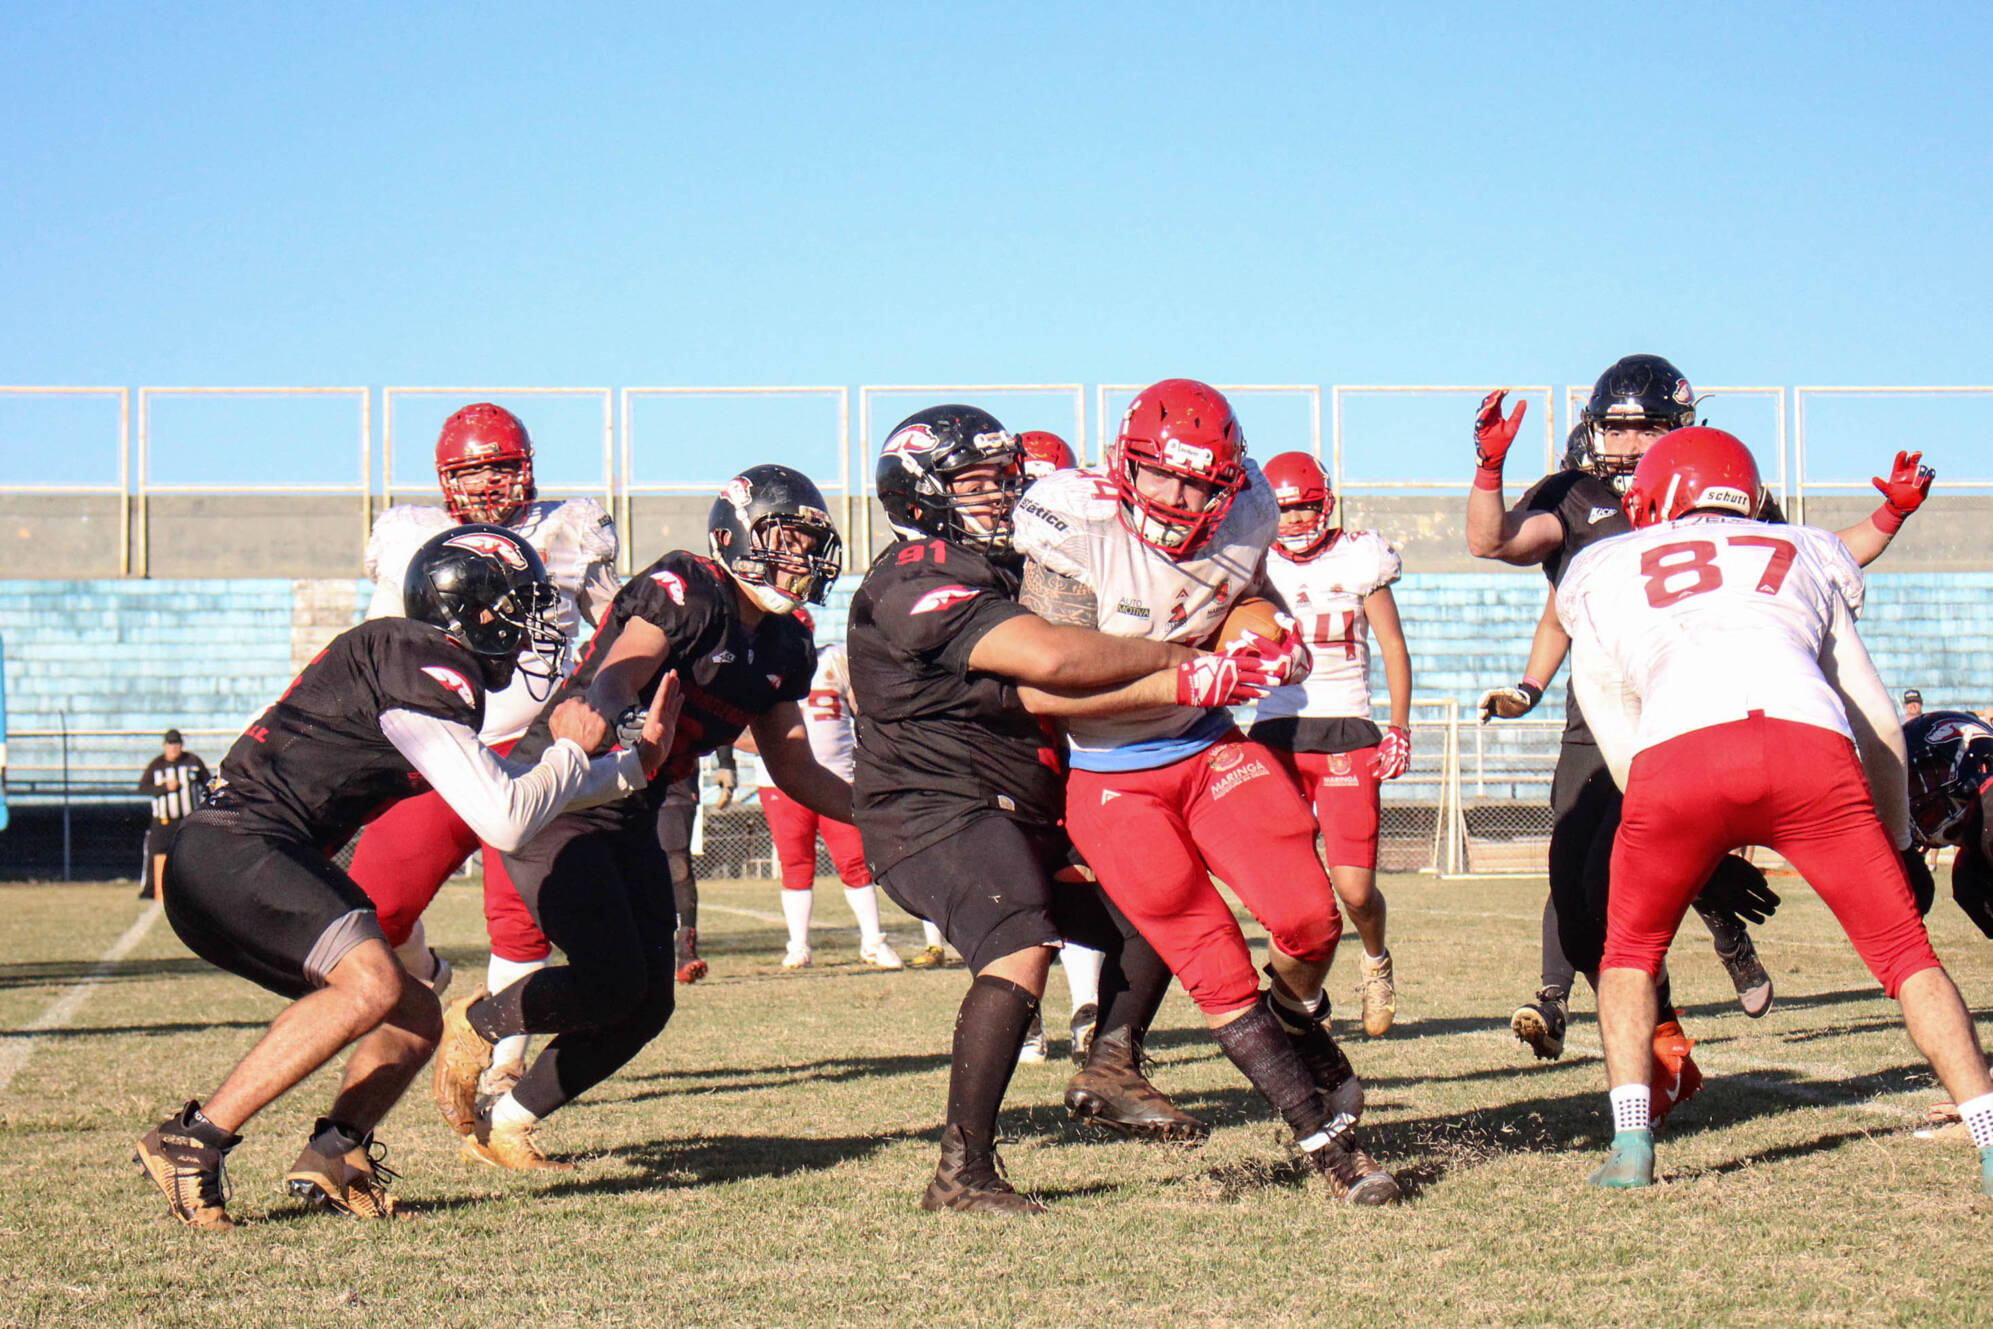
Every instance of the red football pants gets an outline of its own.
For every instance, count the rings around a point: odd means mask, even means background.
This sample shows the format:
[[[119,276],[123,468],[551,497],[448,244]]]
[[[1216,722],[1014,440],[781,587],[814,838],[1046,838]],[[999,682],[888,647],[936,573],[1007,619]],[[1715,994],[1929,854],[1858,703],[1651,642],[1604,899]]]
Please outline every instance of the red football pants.
[[[1693,731],[1643,751],[1633,759],[1612,858],[1603,968],[1637,968],[1656,975],[1686,910],[1724,854],[1747,845],[1765,845],[1785,857],[1830,907],[1864,962],[1892,998],[1908,976],[1938,964],[1900,862],[1878,819],[1852,742],[1830,729],[1753,714],[1742,720]]]
[[[848,889],[873,884],[866,866],[861,835],[855,826],[826,818],[785,795],[772,784],[761,786],[760,799],[781,868],[783,890],[811,890],[815,879],[816,839],[820,834],[830,852],[839,877]]]
[[[1368,869],[1376,867],[1380,808],[1379,782],[1376,772],[1377,746],[1340,753],[1291,752],[1278,748],[1269,749],[1312,806],[1327,864]]]
[[[476,835],[438,793],[431,791],[399,802],[363,829],[348,873],[375,904],[382,929],[391,946],[402,945],[441,886],[481,843]],[[520,963],[546,959],[553,949],[520,898],[497,851],[485,845],[483,860],[484,908],[493,955]],[[502,754],[511,747],[509,743],[493,749]]]
[[[1243,1009],[1258,998],[1259,981],[1244,934],[1210,877],[1222,879],[1268,932],[1278,950],[1303,961],[1326,962],[1333,956],[1342,926],[1331,886],[1315,851],[1316,828],[1309,810],[1269,750],[1235,732],[1202,753],[1160,768],[1125,772],[1071,771],[1067,789],[1067,831],[1110,897],[1163,958],[1204,1012],[1219,1015]]]

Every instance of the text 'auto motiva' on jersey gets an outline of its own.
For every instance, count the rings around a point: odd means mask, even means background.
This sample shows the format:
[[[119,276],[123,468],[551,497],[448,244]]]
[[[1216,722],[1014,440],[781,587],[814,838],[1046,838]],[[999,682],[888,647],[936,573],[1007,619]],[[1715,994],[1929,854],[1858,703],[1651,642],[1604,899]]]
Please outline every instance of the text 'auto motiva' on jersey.
[[[1000,677],[970,670],[969,655],[991,629],[1028,611],[1016,603],[1017,576],[977,552],[947,541],[932,539],[895,543],[874,561],[852,602],[846,642],[852,686],[858,702],[858,750],[852,802],[875,877],[909,854],[944,840],[984,816],[1001,814],[1049,830],[1062,820],[1063,784],[1057,753],[1044,726],[1020,705],[1013,685]]]
[[[1246,460],[1246,480],[1219,526],[1186,557],[1171,557],[1145,545],[1125,528],[1114,484],[1097,470],[1059,471],[1031,484],[1018,506],[1015,542],[1020,552],[1056,574],[1082,583],[1095,595],[1097,630],[1116,636],[1200,645],[1215,634],[1236,602],[1247,595],[1278,525],[1278,510],[1270,488],[1254,463]],[[1091,754],[1143,740],[1179,738],[1210,722],[1211,712],[1171,704],[1105,717],[1074,718],[1068,726],[1074,765],[1088,766]]]
[[[1402,571],[1401,558],[1380,533],[1365,531],[1342,531],[1319,554],[1303,561],[1280,556],[1267,559],[1266,577],[1286,602],[1311,651],[1311,667],[1306,679],[1275,689],[1257,704],[1256,721],[1297,717],[1315,719],[1370,716],[1370,630],[1363,602],[1371,594],[1398,581]],[[1310,746],[1296,745],[1298,750],[1317,750]]]
[[[411,711],[466,725],[475,733],[482,722],[485,692],[476,656],[440,628],[405,618],[369,620],[335,638],[300,674],[283,696],[244,731],[221,763],[221,778],[209,807],[238,816],[241,831],[302,840],[328,852],[339,848],[363,825],[395,803],[429,787],[381,729],[380,715],[393,710]]]
[[[807,694],[815,667],[815,650],[807,629],[789,614],[766,614],[752,633],[743,626],[734,596],[734,581],[718,564],[703,556],[675,550],[630,578],[603,616],[572,675],[556,689],[510,756],[516,761],[535,760],[551,741],[549,722],[553,709],[569,697],[585,696],[600,666],[631,619],[643,619],[663,633],[670,646],[666,661],[641,687],[635,707],[640,716],[668,671],[678,673],[684,703],[666,764],[642,795],[568,815],[595,818],[606,822],[653,813],[670,784],[696,772],[698,757],[737,738],[751,720],[780,701],[799,701]]]

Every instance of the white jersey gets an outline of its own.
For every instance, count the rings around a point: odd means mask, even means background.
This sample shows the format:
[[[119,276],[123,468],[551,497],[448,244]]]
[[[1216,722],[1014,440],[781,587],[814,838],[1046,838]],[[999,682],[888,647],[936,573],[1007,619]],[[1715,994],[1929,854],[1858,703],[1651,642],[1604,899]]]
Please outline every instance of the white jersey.
[[[1324,550],[1309,560],[1292,560],[1276,545],[1266,563],[1266,578],[1286,601],[1312,654],[1312,667],[1306,679],[1277,688],[1257,703],[1256,719],[1370,717],[1370,634],[1364,599],[1397,581],[1403,569],[1399,555],[1378,532],[1346,531],[1334,537]]]
[[[1863,574],[1846,547],[1829,531],[1700,514],[1592,544],[1573,561],[1556,595],[1557,613],[1573,640],[1573,687],[1616,778],[1624,786],[1627,768],[1636,753],[1691,731],[1744,719],[1752,713],[1825,728],[1854,738],[1843,689],[1829,679],[1848,671],[1875,672],[1852,626],[1866,591]]]
[[[593,580],[605,592],[612,588],[617,535],[612,521],[597,500],[584,497],[561,501],[536,499],[508,526],[531,544],[540,555],[560,599],[555,619],[564,641],[573,641],[581,620],[577,602],[583,588]],[[368,542],[364,567],[375,585],[366,618],[403,615],[402,589],[407,567],[415,552],[433,535],[460,525],[444,508],[426,505],[395,505],[377,519]],[[528,669],[538,671],[543,667],[525,650],[522,667],[506,690],[488,694],[481,740],[494,745],[520,736],[537,714],[549,690],[545,682],[527,677]]]
[[[1111,635],[1190,644],[1206,642],[1218,629],[1229,611],[1254,583],[1278,524],[1278,510],[1269,485],[1253,461],[1246,461],[1247,481],[1221,524],[1194,556],[1179,561],[1147,546],[1123,526],[1112,481],[1095,470],[1058,471],[1031,484],[1017,506],[1015,545],[1025,556],[1057,574],[1084,584],[1096,596],[1096,629]],[[1151,740],[1180,738],[1209,723],[1214,712],[1169,704],[1110,716],[1074,717],[1067,728],[1075,765],[1094,767],[1088,755]]]
[[[849,783],[853,778],[855,765],[855,701],[852,693],[846,650],[843,643],[830,643],[818,649],[816,670],[802,707],[808,741],[816,762]]]

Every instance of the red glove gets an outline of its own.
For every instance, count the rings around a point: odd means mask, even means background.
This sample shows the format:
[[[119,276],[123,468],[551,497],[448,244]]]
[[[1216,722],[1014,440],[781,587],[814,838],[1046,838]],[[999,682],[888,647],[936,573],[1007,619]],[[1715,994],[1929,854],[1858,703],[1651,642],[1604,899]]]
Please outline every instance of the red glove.
[[[1264,697],[1278,681],[1261,656],[1248,652],[1223,652],[1199,655],[1179,665],[1176,670],[1177,704],[1202,708],[1227,706]]]
[[[1408,731],[1402,727],[1393,725],[1386,729],[1378,746],[1375,768],[1379,780],[1391,780],[1403,775],[1409,766],[1411,755],[1411,743]]]
[[[1513,413],[1505,419],[1502,410],[1507,389],[1496,389],[1484,398],[1477,413],[1474,430],[1478,467],[1484,471],[1499,472],[1512,445],[1528,406],[1527,398],[1519,400]]]
[[[1873,477],[1872,484],[1884,495],[1885,503],[1871,518],[1887,534],[1894,535],[1901,527],[1905,519],[1919,508],[1927,498],[1935,476],[1933,468],[1920,464],[1922,452],[1912,453],[1899,451],[1887,481],[1880,477]]]

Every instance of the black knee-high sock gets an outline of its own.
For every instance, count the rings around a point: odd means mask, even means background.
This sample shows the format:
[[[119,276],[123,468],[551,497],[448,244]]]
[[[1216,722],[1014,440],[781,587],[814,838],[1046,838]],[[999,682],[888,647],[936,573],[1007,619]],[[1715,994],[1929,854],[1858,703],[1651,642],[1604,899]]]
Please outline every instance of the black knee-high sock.
[[[1285,1120],[1298,1139],[1305,1139],[1323,1130],[1332,1118],[1313,1079],[1284,1031],[1263,1003],[1257,1003],[1246,1014],[1213,1031],[1223,1051]]]
[[[678,924],[681,928],[696,927],[698,908],[697,878],[692,868],[689,853],[671,850],[668,855]]]
[[[1167,965],[1148,942],[1137,935],[1125,940],[1118,955],[1110,955],[1101,975],[1099,998],[1100,1005],[1097,1037],[1124,1028],[1131,1029],[1137,1042],[1145,1035],[1168,989],[1173,977]]]
[[[996,976],[977,976],[961,1003],[955,1027],[947,1111],[947,1124],[959,1126],[971,1144],[986,1147],[994,1141],[997,1113],[1013,1072],[1024,1035],[1040,1003],[1026,988]]]
[[[1565,954],[1560,938],[1558,915],[1554,896],[1547,895],[1541,921],[1541,957],[1540,986],[1561,988],[1568,993],[1575,984],[1576,970]]]

